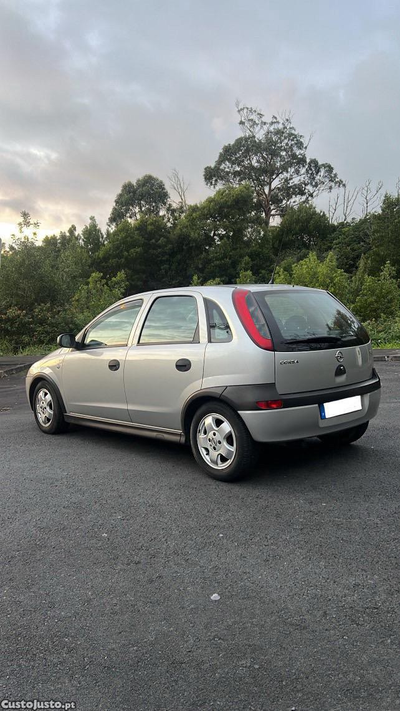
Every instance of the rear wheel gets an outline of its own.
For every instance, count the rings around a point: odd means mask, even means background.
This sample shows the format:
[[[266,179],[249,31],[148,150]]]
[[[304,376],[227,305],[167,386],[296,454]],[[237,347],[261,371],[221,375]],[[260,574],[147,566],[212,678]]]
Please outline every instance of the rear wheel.
[[[324,444],[331,445],[347,445],[352,443],[356,441],[362,437],[368,428],[369,422],[366,422],[351,428],[328,434],[319,436],[319,438]]]
[[[190,441],[193,454],[197,462],[209,476],[220,481],[231,482],[237,480],[246,474],[256,464],[256,451],[255,444],[243,422],[237,414],[229,407],[223,403],[209,402],[200,407],[193,417],[190,430]]]
[[[33,397],[33,410],[36,422],[40,430],[47,434],[55,434],[64,431],[68,428],[68,423],[65,422],[61,406],[54,388],[46,381],[42,381],[36,386]]]

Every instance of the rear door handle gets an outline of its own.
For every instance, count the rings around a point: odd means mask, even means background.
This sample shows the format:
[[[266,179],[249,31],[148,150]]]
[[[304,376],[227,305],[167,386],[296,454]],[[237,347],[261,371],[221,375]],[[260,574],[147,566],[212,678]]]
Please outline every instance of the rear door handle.
[[[191,361],[185,358],[182,358],[177,361],[175,365],[176,369],[182,372],[184,372],[190,370],[191,366]]]
[[[117,360],[110,360],[108,364],[108,368],[112,371],[116,371],[118,370],[120,366],[120,362]]]

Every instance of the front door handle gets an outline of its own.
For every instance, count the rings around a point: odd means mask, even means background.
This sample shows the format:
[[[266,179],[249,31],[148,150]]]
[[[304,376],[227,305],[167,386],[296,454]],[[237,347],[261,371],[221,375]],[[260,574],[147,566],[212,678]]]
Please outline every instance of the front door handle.
[[[175,365],[176,369],[182,372],[184,372],[190,370],[191,366],[191,361],[185,358],[182,358],[177,361]]]
[[[116,371],[118,370],[120,366],[120,362],[117,360],[110,360],[108,364],[108,368],[112,371]]]

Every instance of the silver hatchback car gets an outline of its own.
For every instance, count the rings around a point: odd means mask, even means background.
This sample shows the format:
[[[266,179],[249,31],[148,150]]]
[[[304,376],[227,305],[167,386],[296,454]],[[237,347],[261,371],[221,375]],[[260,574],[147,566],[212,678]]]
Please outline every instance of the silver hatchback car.
[[[91,321],[78,335],[64,334],[58,337],[59,349],[34,364],[28,372],[26,383],[27,395],[38,426],[43,433],[53,434],[63,431],[72,423],[190,444],[196,460],[209,476],[222,481],[235,481],[254,465],[257,442],[276,442],[315,437],[330,445],[348,444],[360,438],[377,412],[380,399],[380,380],[373,366],[372,348],[367,332],[347,308],[327,291],[286,285],[223,286],[178,288],[137,294],[119,301]]]

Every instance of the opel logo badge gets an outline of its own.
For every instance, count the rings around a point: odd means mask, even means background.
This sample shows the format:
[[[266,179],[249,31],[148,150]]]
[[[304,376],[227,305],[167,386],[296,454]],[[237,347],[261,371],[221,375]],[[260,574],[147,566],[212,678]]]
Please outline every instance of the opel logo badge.
[[[338,350],[335,355],[336,358],[339,363],[343,362],[344,358],[343,353],[339,350]]]

